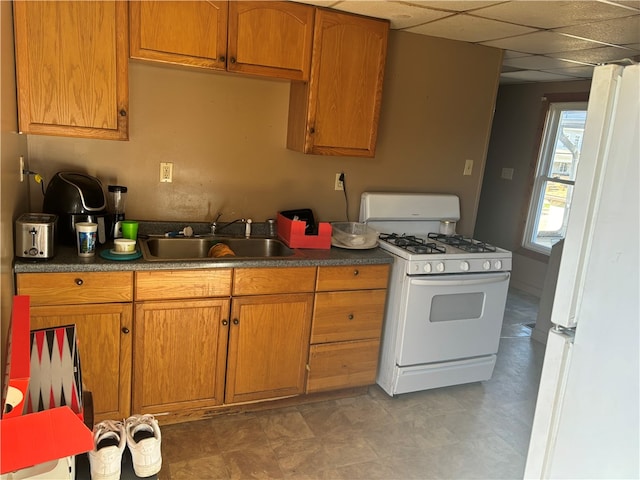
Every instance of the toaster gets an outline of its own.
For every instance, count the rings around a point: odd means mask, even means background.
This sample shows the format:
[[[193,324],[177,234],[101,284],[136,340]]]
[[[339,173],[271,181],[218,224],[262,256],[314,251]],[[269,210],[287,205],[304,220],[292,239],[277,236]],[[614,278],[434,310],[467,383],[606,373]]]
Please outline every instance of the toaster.
[[[33,259],[48,259],[54,257],[54,233],[57,220],[57,215],[52,214],[34,213],[27,213],[22,215],[16,220],[15,239],[15,255],[20,258]]]

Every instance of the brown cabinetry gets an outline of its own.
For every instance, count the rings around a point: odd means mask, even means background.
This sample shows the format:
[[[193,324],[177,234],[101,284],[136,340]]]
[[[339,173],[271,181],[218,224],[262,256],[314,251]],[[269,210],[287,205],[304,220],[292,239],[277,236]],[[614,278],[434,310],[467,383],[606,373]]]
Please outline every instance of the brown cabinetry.
[[[229,321],[229,313],[232,273],[231,269],[199,270],[140,271],[136,273],[135,300],[133,381],[132,410],[137,413],[162,413],[216,406],[223,404]]]
[[[130,17],[130,54],[131,58],[213,69],[224,70],[226,63],[228,1],[154,1],[129,1]]]
[[[130,414],[132,322],[133,273],[129,272],[85,272],[83,273],[17,274],[17,294],[30,296],[31,312],[31,329],[48,328],[76,324],[84,388],[92,392],[94,413],[94,420],[98,422],[107,419],[125,418]]]
[[[23,133],[124,140],[128,138],[128,86],[127,3],[118,1],[83,2],[71,1],[39,2],[13,1],[16,54],[19,126]]]
[[[131,58],[141,59],[256,75],[288,79],[305,80],[309,77],[313,23],[315,9],[308,5],[279,1],[132,1],[130,5],[130,30]]]
[[[374,157],[382,92],[389,25],[388,21],[317,9],[315,21],[310,82],[292,82],[290,94],[288,135],[287,145],[290,149],[312,154]]]
[[[262,399],[304,394],[305,368],[307,360],[316,268],[312,267],[235,269],[227,367],[226,404]]]
[[[384,313],[389,267],[386,265],[375,266],[319,267],[312,326],[309,360],[309,372],[306,391],[309,393],[335,389],[368,385],[375,382],[379,351],[380,338]]]
[[[229,298],[203,300],[157,301],[137,303],[135,312],[134,359],[132,408],[135,413],[161,413],[215,406],[223,403],[228,326]]]

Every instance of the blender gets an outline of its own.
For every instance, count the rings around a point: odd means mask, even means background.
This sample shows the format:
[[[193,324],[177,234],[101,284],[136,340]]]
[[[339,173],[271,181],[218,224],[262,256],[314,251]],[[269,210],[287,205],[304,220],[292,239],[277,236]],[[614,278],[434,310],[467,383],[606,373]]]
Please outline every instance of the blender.
[[[118,185],[108,185],[108,200],[109,208],[112,218],[112,227],[110,231],[110,238],[122,238],[121,223],[125,218],[125,203],[127,191],[127,187]]]

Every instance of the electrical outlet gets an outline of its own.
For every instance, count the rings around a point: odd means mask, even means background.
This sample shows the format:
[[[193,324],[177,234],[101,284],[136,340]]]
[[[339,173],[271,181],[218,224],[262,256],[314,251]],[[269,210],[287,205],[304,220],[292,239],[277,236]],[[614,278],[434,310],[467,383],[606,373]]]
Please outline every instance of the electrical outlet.
[[[467,159],[465,162],[465,164],[463,174],[464,176],[468,176],[472,175],[473,165],[473,160]]]
[[[24,164],[24,158],[25,157],[21,156],[19,158],[19,167],[20,171],[19,174],[20,182],[24,182],[24,169],[25,171]]]
[[[344,189],[344,182],[339,178],[344,174],[342,173],[336,173],[334,190],[339,191],[343,191]]]
[[[173,166],[173,162],[160,162],[160,183],[172,183]]]

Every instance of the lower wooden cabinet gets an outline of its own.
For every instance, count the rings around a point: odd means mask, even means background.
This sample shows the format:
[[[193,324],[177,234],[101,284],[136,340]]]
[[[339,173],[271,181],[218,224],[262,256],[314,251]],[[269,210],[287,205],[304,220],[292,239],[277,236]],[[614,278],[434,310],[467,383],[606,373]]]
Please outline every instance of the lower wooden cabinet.
[[[251,268],[192,270],[140,271],[134,272],[105,272],[17,274],[17,293],[31,296],[31,328],[35,329],[76,324],[84,386],[93,393],[94,421],[125,418],[132,414],[166,414],[196,417],[219,407],[373,384],[375,380],[389,265],[352,266],[331,267]]]
[[[161,413],[215,406],[223,403],[228,327],[229,298],[217,299],[136,303],[134,327],[135,332],[134,351],[132,408],[135,413]]]
[[[233,298],[229,342],[225,402],[233,403],[295,395],[304,393],[305,369],[308,352],[313,293],[301,294],[269,295]]]
[[[309,371],[306,389],[307,393],[370,385],[375,383],[378,361],[380,341],[386,298],[386,289],[389,273],[389,265],[319,267],[318,272],[309,355]]]
[[[119,419],[128,417],[130,413],[131,348],[132,340],[131,330],[132,308],[131,304],[90,304],[86,305],[42,306],[31,307],[31,330],[76,324],[83,385],[84,389],[92,392],[94,417],[94,422],[110,419]]]
[[[310,349],[309,362],[310,371],[306,391],[310,393],[352,387],[369,385],[375,383],[376,377],[380,343],[379,339],[312,345]]]

